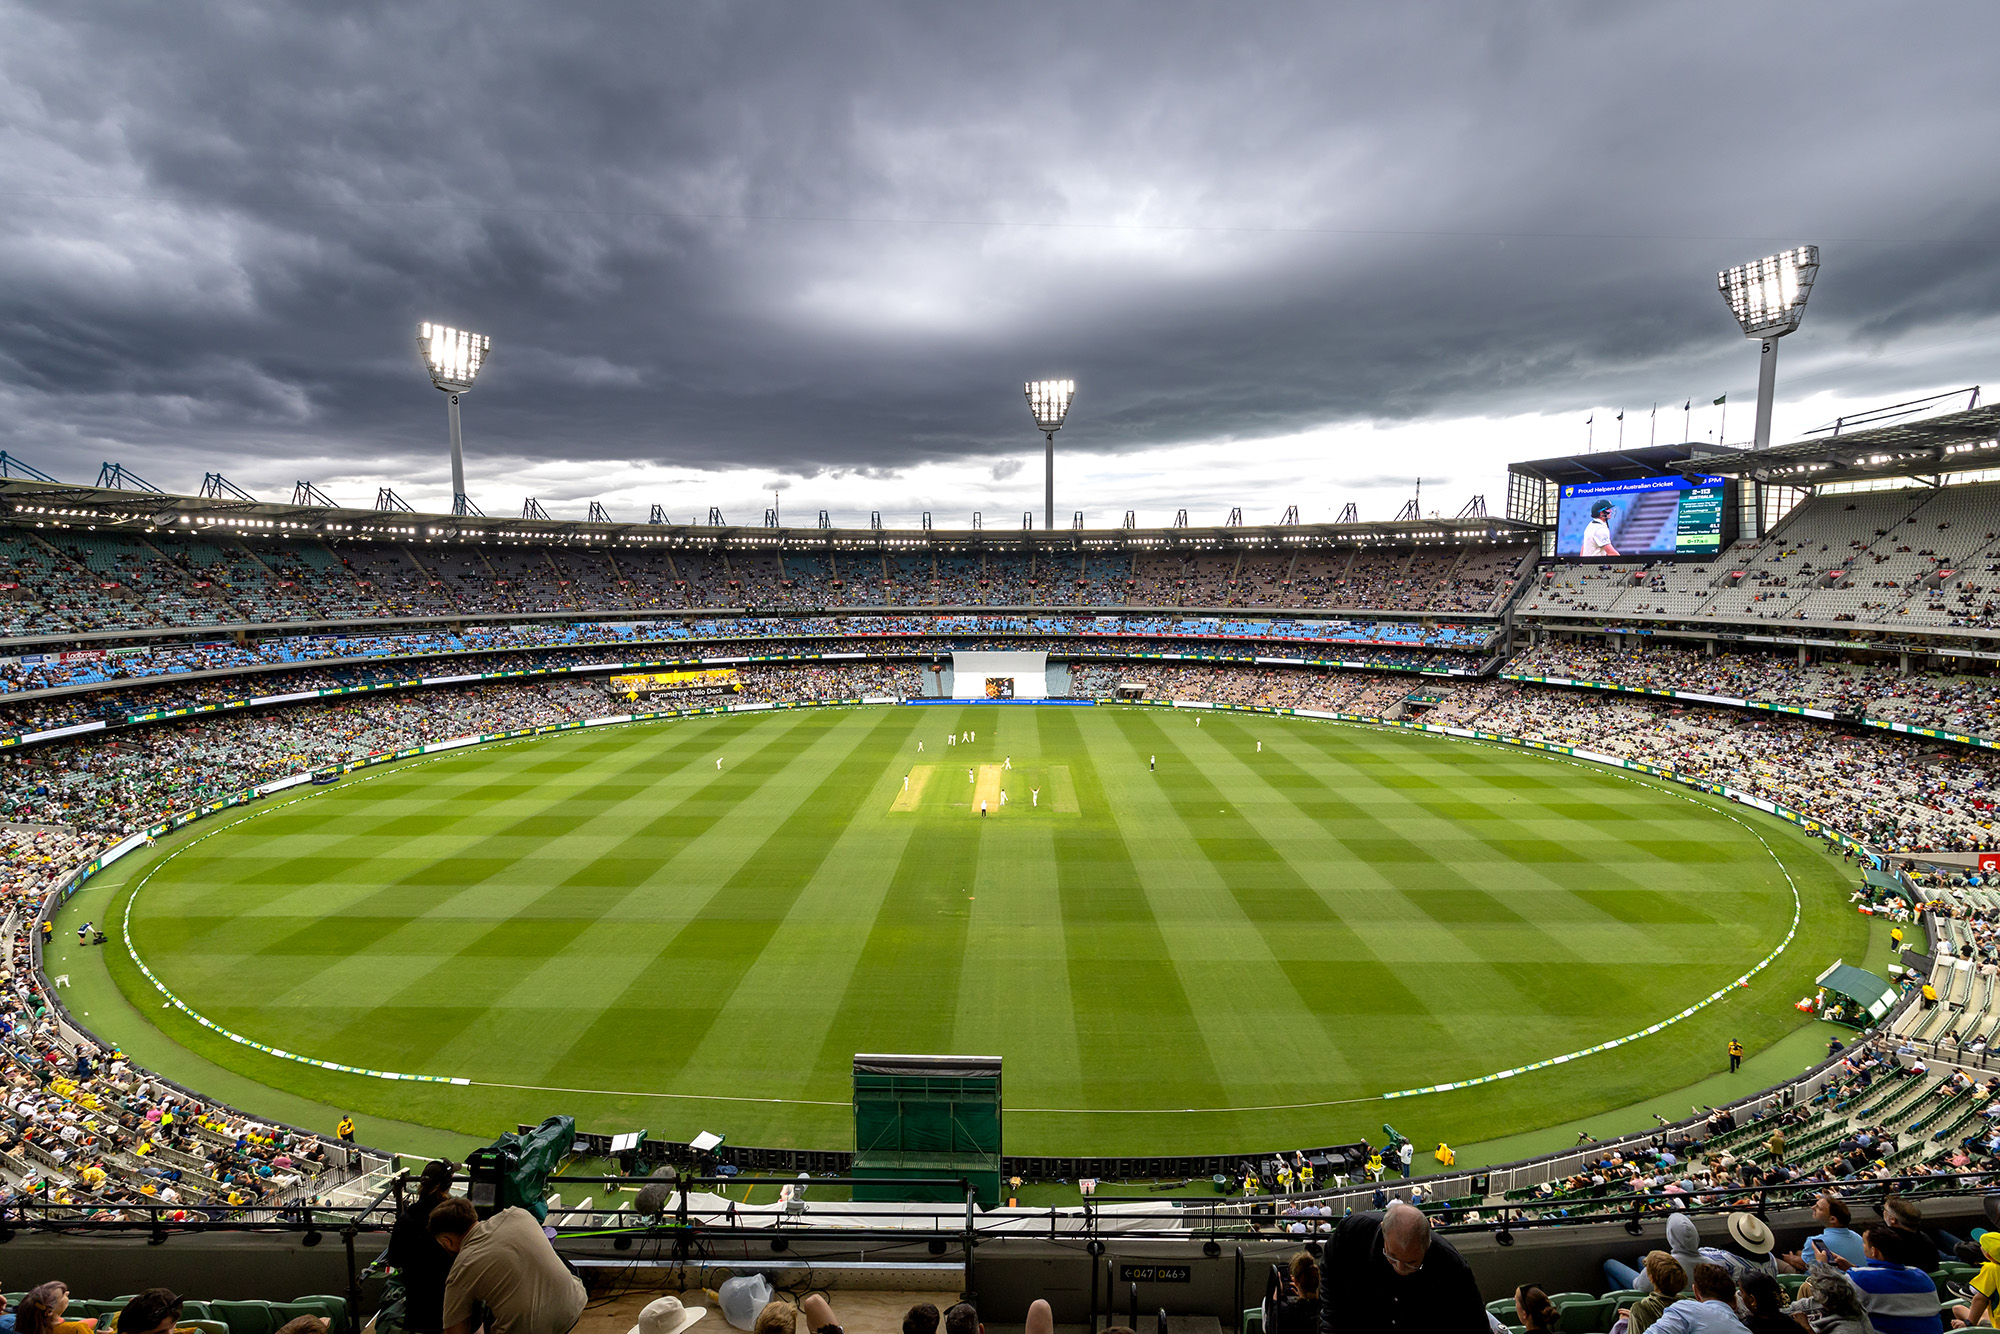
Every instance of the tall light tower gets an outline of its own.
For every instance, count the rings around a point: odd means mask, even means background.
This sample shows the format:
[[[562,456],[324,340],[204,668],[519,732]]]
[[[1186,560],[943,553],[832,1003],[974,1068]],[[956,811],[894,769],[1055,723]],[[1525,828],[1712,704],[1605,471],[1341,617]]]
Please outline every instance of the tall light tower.
[[[453,497],[452,514],[462,516],[476,512],[467,496],[464,475],[459,401],[460,395],[472,387],[490,348],[490,336],[424,322],[419,327],[417,342],[420,355],[436,388],[447,393]]]
[[[1747,337],[1761,340],[1760,366],[1754,447],[1761,450],[1769,445],[1778,339],[1798,329],[1819,265],[1817,246],[1805,245],[1718,273],[1718,287]]]
[[[1075,382],[1070,380],[1044,380],[1025,383],[1026,397],[1036,424],[1046,437],[1045,529],[1053,529],[1053,440],[1055,432],[1062,427],[1074,396]]]

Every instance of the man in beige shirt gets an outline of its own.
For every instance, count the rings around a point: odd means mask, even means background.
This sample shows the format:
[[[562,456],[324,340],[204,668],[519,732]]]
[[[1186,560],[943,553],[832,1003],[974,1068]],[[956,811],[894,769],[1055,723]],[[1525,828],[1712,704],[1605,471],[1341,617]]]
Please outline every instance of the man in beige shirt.
[[[471,1203],[460,1197],[450,1197],[438,1204],[430,1214],[429,1230],[440,1246],[455,1255],[442,1304],[445,1334],[472,1334],[475,1302],[488,1308],[490,1334],[568,1334],[587,1304],[584,1286],[563,1264],[532,1214],[515,1206],[501,1210],[480,1222]]]

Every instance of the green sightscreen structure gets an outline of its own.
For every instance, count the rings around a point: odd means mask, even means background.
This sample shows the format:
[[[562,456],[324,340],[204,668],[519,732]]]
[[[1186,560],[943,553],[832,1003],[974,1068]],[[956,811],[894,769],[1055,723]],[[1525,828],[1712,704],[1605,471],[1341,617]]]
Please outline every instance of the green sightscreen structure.
[[[1002,1059],[997,1057],[856,1054],[853,1066],[855,1149],[853,1178],[964,1179],[971,1183],[982,1206],[1000,1203],[1002,1138]],[[884,1184],[854,1186],[855,1200],[900,1202],[963,1202],[962,1190],[946,1184],[900,1186]]]

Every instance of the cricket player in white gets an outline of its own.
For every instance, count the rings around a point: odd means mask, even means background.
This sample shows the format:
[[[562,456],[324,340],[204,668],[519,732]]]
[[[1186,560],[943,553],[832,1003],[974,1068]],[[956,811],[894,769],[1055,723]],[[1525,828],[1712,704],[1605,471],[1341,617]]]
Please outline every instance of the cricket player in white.
[[[1608,519],[1615,506],[1609,500],[1599,500],[1591,506],[1591,518],[1584,531],[1580,555],[1585,557],[1616,556],[1620,554],[1612,544]]]

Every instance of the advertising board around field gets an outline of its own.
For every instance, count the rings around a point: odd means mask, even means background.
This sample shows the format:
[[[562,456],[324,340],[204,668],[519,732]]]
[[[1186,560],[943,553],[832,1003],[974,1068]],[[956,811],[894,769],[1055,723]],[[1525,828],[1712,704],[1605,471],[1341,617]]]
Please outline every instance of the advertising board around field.
[[[742,688],[736,669],[732,667],[694,670],[613,675],[609,679],[611,691],[622,698],[656,694],[671,694],[681,698],[719,697],[740,692]]]
[[[1732,516],[1726,477],[1702,474],[1690,476],[1672,475],[1567,485],[1560,488],[1555,555],[1590,560],[1658,559],[1665,557],[1712,557],[1720,552],[1733,534],[1728,532]]]

